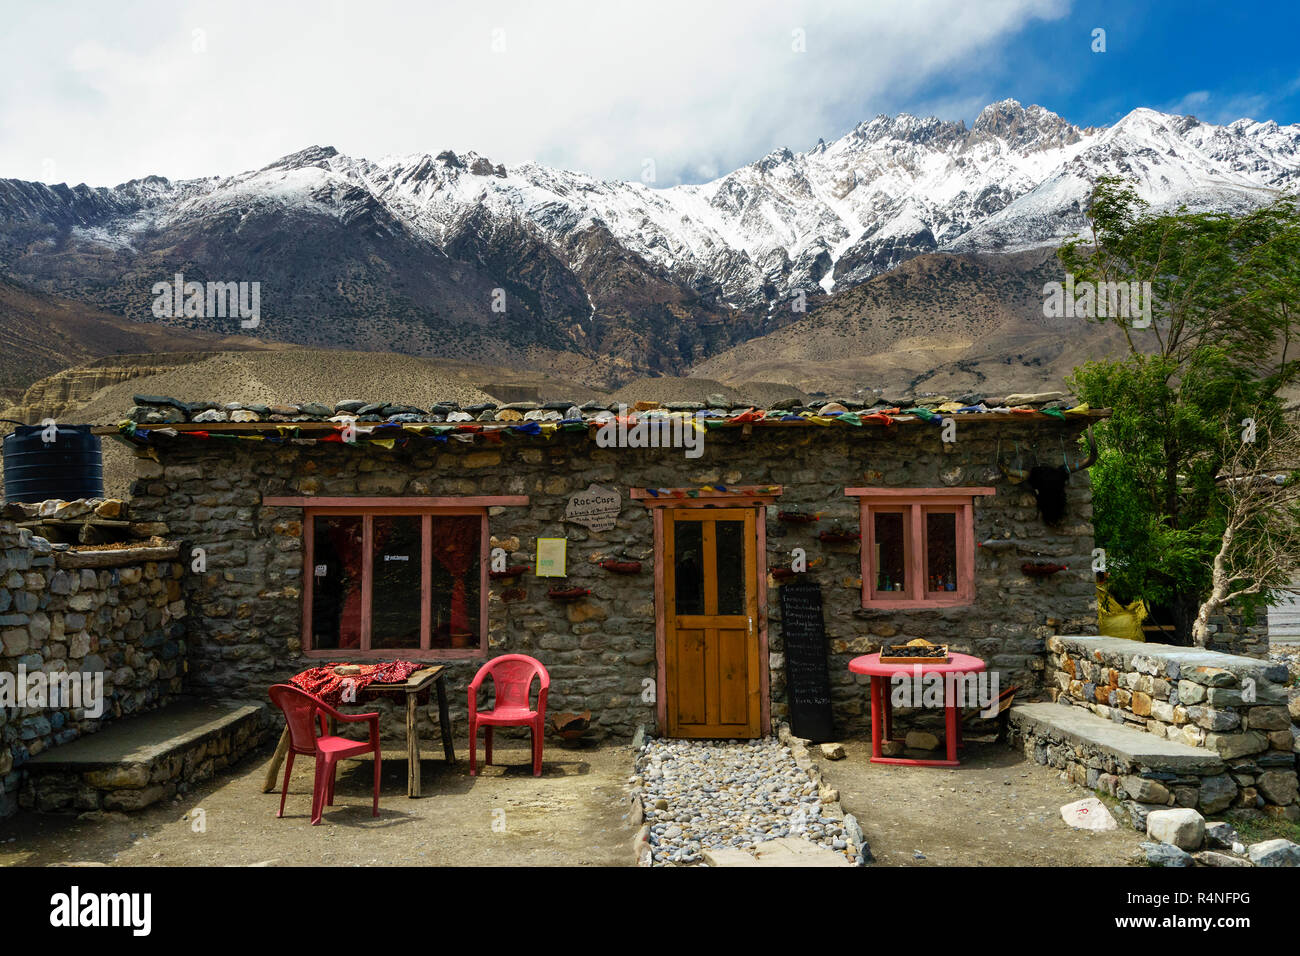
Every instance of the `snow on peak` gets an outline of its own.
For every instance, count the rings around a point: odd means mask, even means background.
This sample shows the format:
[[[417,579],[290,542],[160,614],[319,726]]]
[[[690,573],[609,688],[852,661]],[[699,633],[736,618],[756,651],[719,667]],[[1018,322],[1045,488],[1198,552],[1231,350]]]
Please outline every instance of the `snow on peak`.
[[[581,232],[598,227],[628,252],[689,287],[719,290],[726,301],[759,308],[799,290],[829,289],[862,280],[928,251],[1009,250],[1055,242],[1079,230],[1090,186],[1101,175],[1124,175],[1153,207],[1241,209],[1268,201],[1280,191],[1300,189],[1300,127],[1243,119],[1222,127],[1145,108],[1133,110],[1112,127],[1081,129],[1041,106],[1005,99],[984,108],[972,125],[905,113],[863,121],[839,139],[798,152],[782,147],[709,183],[658,188],[529,163],[506,167],[472,151],[442,150],[370,161],[346,157],[330,146],[312,145],[238,176],[173,183],[151,177],[91,195],[34,184],[0,184],[0,218],[68,216],[108,234],[130,235],[145,225],[273,203],[352,221],[373,208],[441,249],[467,225],[524,230],[572,265]]]

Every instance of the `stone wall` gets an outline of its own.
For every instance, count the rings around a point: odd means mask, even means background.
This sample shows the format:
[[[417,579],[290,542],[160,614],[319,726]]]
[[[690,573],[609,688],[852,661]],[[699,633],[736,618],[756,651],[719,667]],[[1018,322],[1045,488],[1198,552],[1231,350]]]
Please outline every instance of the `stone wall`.
[[[1269,804],[1285,806],[1297,803],[1296,753],[1300,753],[1300,703],[1290,685],[1286,665],[1212,651],[1155,644],[1140,644],[1115,638],[1056,636],[1047,641],[1053,695],[1058,701],[1086,708],[1098,716],[1186,745],[1211,750],[1224,760],[1241,795],[1242,805]]]
[[[1243,612],[1234,609],[1211,617],[1209,623],[1211,634],[1209,649],[1229,654],[1264,659],[1268,657],[1270,642],[1267,608],[1260,608],[1249,620]]]
[[[112,553],[55,551],[46,540],[8,521],[0,521],[0,674],[7,692],[16,695],[19,676],[25,677],[24,701],[39,687],[49,688],[51,675],[85,675],[84,681],[103,674],[103,712],[91,717],[84,707],[18,706],[16,697],[0,709],[0,815],[13,812],[25,762],[49,747],[68,742],[116,718],[162,705],[179,693],[185,672],[184,605],[176,545]]]
[[[791,547],[804,547],[823,590],[834,712],[841,733],[864,732],[869,724],[865,681],[847,673],[850,658],[879,649],[881,639],[929,638],[981,657],[1028,696],[1044,687],[1043,640],[1057,630],[1083,631],[1095,621],[1090,490],[1086,472],[1070,478],[1066,520],[1056,530],[1044,526],[1028,488],[1007,483],[995,467],[997,439],[1056,459],[1086,424],[1080,420],[992,424],[962,419],[956,443],[941,443],[939,428],[921,423],[888,428],[807,428],[710,431],[701,459],[685,459],[680,449],[600,449],[584,433],[467,444],[418,438],[391,450],[370,445],[158,438],[155,459],[139,458],[133,512],[206,552],[207,572],[187,575],[191,676],[194,689],[215,696],[263,697],[269,685],[315,663],[301,652],[303,529],[301,509],[263,506],[263,496],[415,496],[530,495],[528,507],[492,508],[488,524],[495,543],[510,548],[510,564],[531,564],[537,536],[568,536],[568,585],[591,588],[591,598],[567,605],[546,598],[547,582],[528,574],[515,583],[492,583],[489,605],[490,654],[518,652],[537,656],[552,673],[551,710],[593,712],[593,736],[630,737],[639,725],[655,731],[656,706],[642,699],[645,679],[656,677],[653,516],[629,495],[629,488],[782,484],[786,492],[767,514],[768,567],[789,564]],[[859,544],[823,545],[815,534],[835,520],[858,530],[858,501],[844,495],[845,488],[867,485],[898,487],[995,486],[998,494],[975,500],[975,540],[1011,539],[1008,549],[976,548],[976,605],[949,609],[881,611],[861,608]],[[617,525],[605,533],[563,521],[567,496],[594,483],[617,489],[624,498]],[[769,581],[768,615],[773,718],[787,713],[776,583]],[[449,689],[459,738],[464,732],[465,688],[481,660],[457,660],[450,664]],[[599,568],[597,561],[620,552],[645,562],[641,574],[616,575]],[[1027,560],[1057,561],[1070,569],[1044,580],[1025,577],[1020,565]],[[821,523],[783,526],[777,510],[822,511]]]

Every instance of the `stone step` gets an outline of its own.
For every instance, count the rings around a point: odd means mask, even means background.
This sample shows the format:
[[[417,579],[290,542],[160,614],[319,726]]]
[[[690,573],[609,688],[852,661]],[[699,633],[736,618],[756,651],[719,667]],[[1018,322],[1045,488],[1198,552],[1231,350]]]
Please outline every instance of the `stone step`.
[[[159,709],[119,719],[100,731],[43,752],[21,767],[26,774],[20,802],[24,807],[43,811],[138,810],[171,796],[190,784],[207,779],[261,744],[271,733],[270,709],[260,702],[183,699]]]
[[[759,843],[752,854],[741,849],[731,847],[708,849],[703,852],[703,861],[711,867],[801,867],[851,867],[855,865],[842,853],[798,837],[783,837]]]
[[[1110,755],[1126,770],[1145,770],[1185,775],[1207,776],[1226,772],[1226,765],[1216,752],[1173,741],[1099,717],[1084,708],[1056,703],[1031,703],[1012,707],[1009,719],[1012,726],[1023,738],[1040,740],[1055,739]]]

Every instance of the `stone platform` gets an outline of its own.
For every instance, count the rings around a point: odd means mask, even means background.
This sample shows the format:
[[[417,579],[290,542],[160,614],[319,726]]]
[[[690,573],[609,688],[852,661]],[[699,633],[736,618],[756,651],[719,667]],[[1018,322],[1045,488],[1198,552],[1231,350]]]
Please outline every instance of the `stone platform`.
[[[1010,738],[1012,745],[1022,747],[1027,758],[1061,770],[1066,780],[1120,799],[1155,808],[1174,806],[1197,807],[1204,813],[1217,813],[1238,801],[1239,791],[1223,759],[1213,751],[1162,738],[1124,724],[1096,716],[1082,708],[1054,703],[1036,703],[1013,707],[1010,712]]]
[[[163,708],[117,721],[103,730],[46,751],[24,765],[26,776],[19,800],[21,807],[43,811],[135,811],[188,790],[192,785],[208,779],[268,739],[272,726],[268,707],[259,703],[184,699]]]

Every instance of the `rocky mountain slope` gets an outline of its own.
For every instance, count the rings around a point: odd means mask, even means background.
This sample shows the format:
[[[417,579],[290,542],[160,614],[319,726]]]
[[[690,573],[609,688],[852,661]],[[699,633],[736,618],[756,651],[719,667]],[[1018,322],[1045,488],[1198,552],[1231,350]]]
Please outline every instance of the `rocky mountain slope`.
[[[826,391],[861,396],[873,389],[893,395],[1032,392],[1061,389],[1073,368],[1086,360],[1118,355],[1126,345],[1116,327],[1083,319],[1043,317],[1042,286],[1060,273],[1053,249],[1040,248],[1000,254],[933,253],[918,256],[889,272],[837,294],[799,320],[768,335],[736,346],[696,366],[695,373],[728,382],[758,379],[788,382],[809,391]],[[1134,331],[1140,346],[1146,333]]]
[[[134,322],[82,302],[34,290],[0,277],[0,399],[17,400],[25,388],[54,372],[104,356],[129,356],[133,353],[191,352],[204,349],[261,348],[264,343],[241,336],[224,336],[196,330],[180,330],[153,323]],[[51,393],[49,401],[67,403],[75,400],[71,395],[57,396]],[[139,364],[128,358],[116,364],[129,365]],[[87,386],[78,386],[83,395]],[[101,378],[107,373],[93,373]]]
[[[593,359],[609,385],[642,374],[676,373],[803,317],[790,302],[804,296],[811,307],[922,254],[1018,251],[1051,244],[1079,229],[1090,183],[1100,174],[1128,175],[1156,208],[1244,209],[1300,186],[1300,126],[1242,120],[1223,127],[1139,108],[1111,127],[1081,129],[1043,108],[1007,101],[988,106],[971,126],[915,116],[879,117],[802,153],[782,148],[713,182],[660,189],[527,163],[509,169],[475,153],[402,156],[368,162],[315,146],[237,176],[176,182],[150,177],[107,189],[0,180],[0,269],[28,283],[133,318],[151,318],[152,286],[181,272],[191,281],[260,281],[263,320],[257,334],[291,342],[551,368]],[[224,333],[237,331],[232,319],[193,316],[167,319],[170,324]]]

